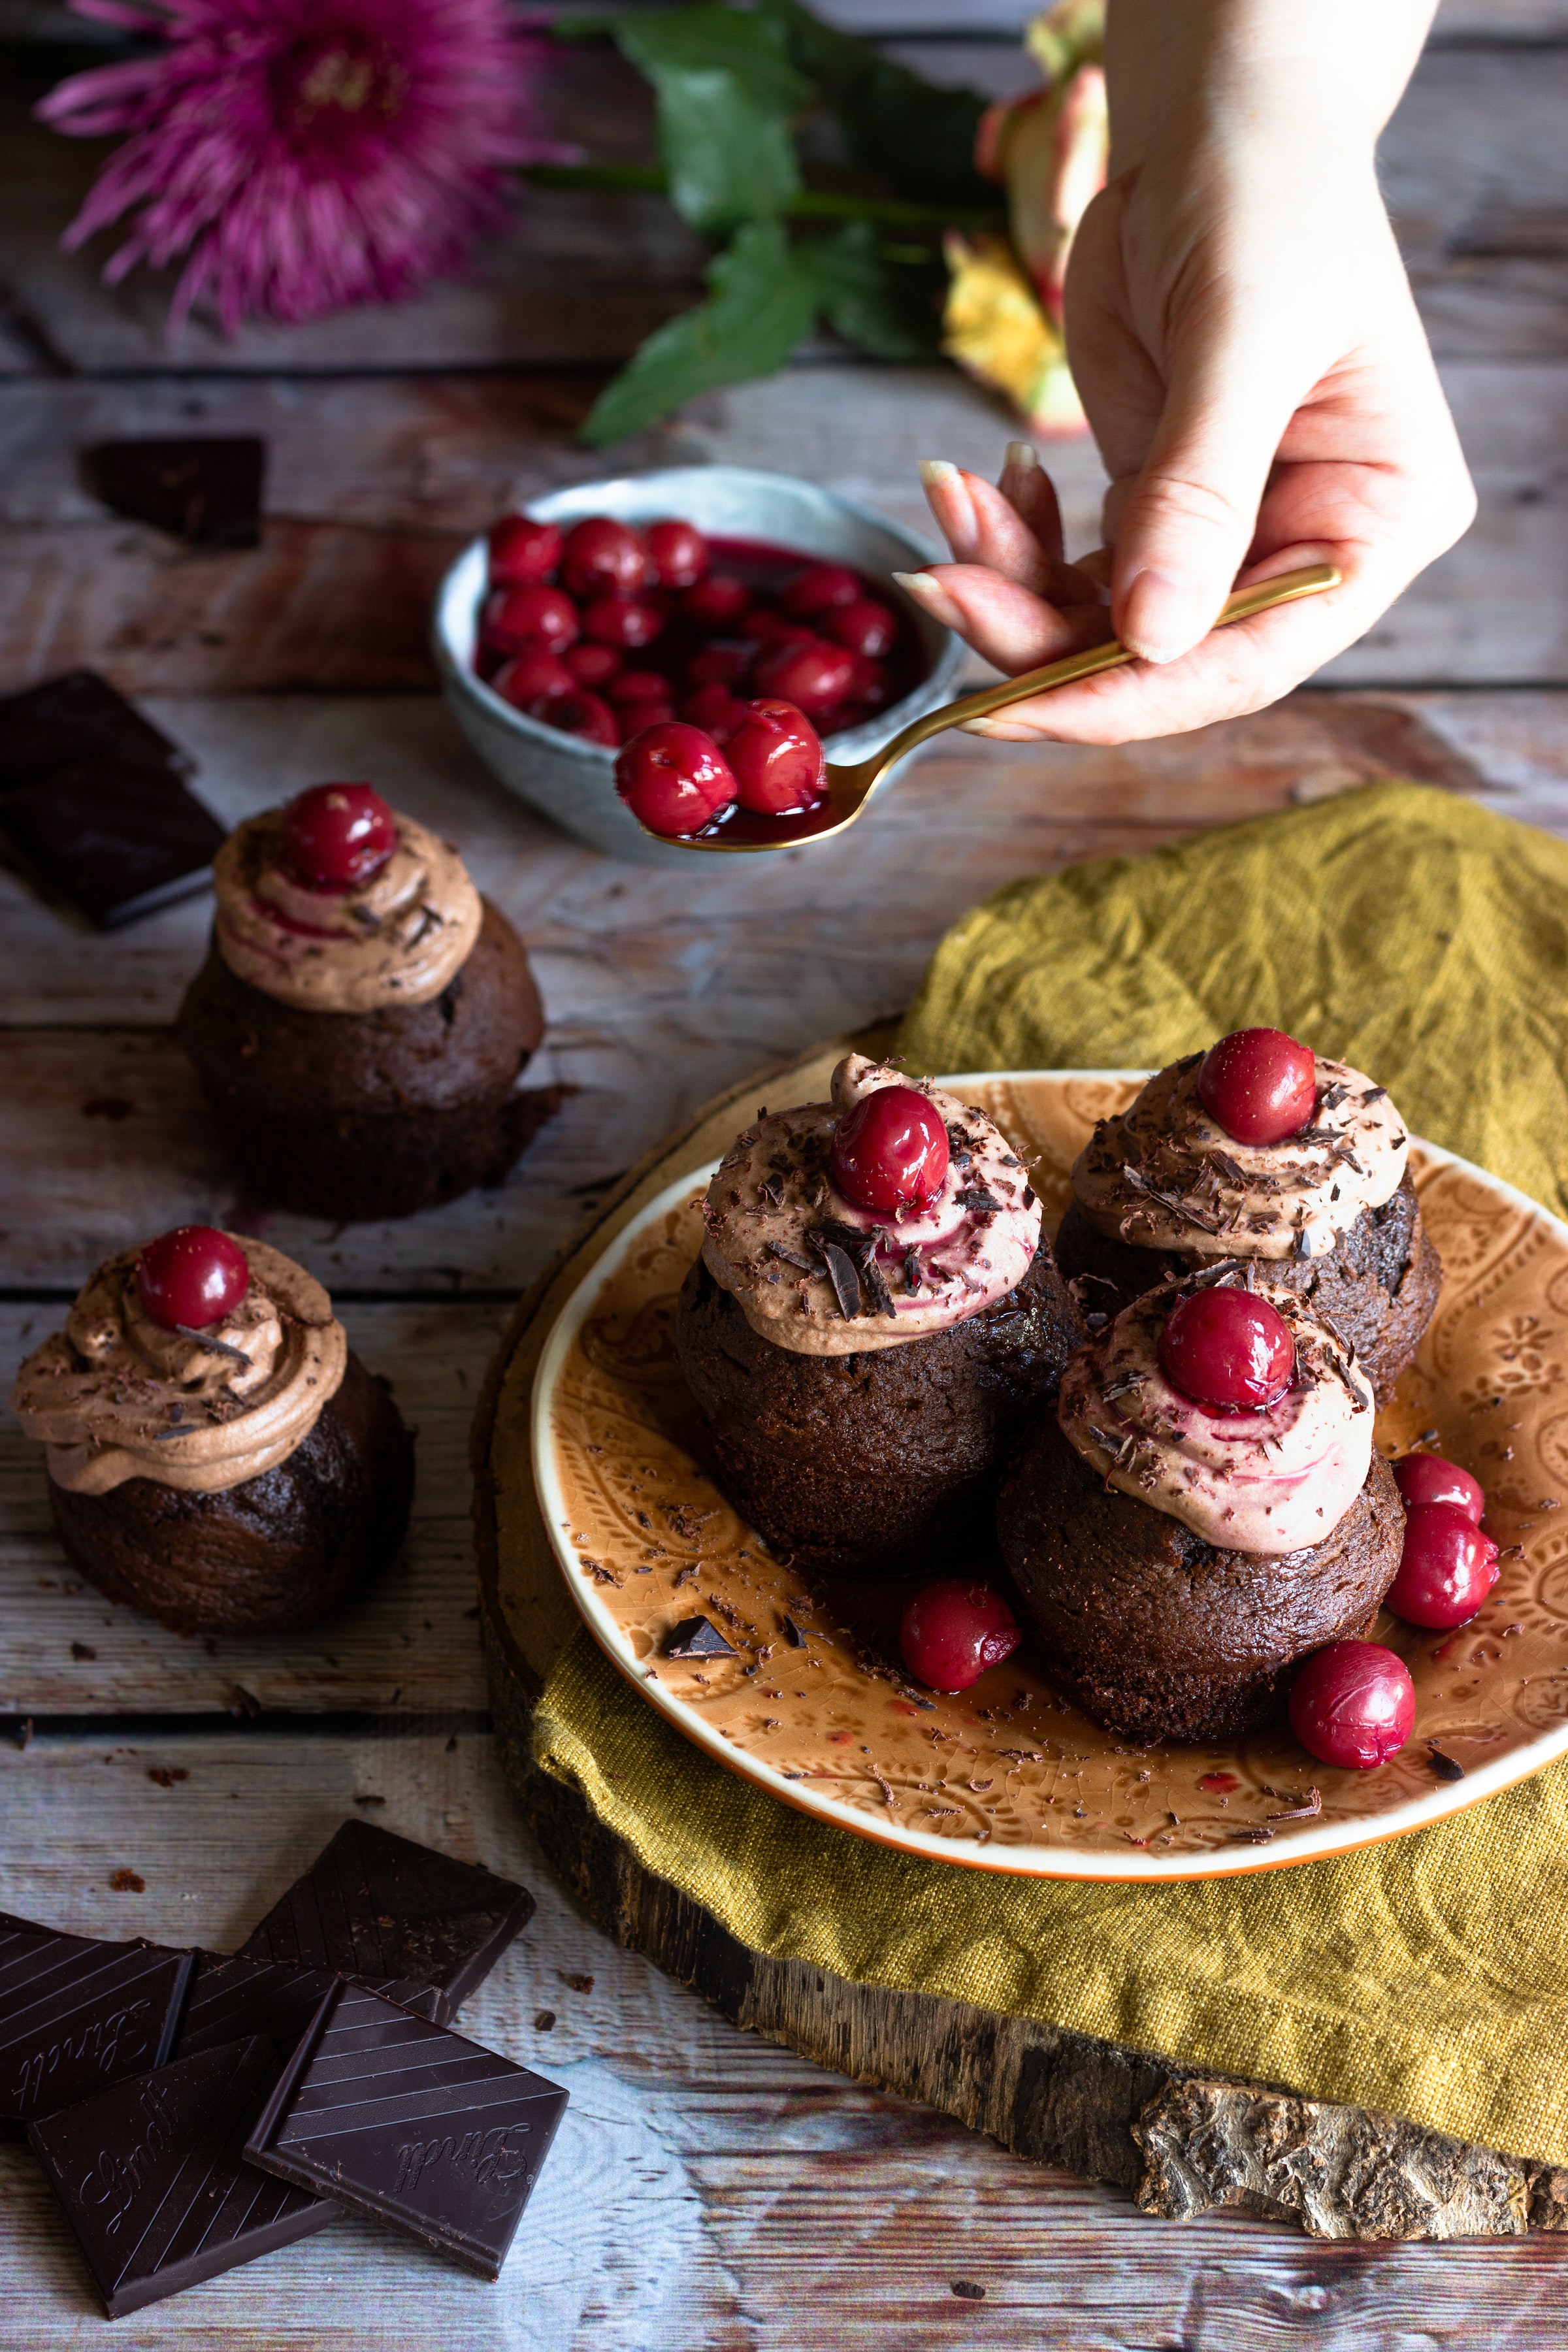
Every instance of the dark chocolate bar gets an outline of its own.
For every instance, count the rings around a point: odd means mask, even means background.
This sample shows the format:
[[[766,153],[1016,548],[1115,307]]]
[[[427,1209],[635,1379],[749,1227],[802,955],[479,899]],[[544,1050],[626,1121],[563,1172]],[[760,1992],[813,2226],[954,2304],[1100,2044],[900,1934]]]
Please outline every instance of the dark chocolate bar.
[[[173,2055],[176,2062],[252,2036],[265,2035],[278,2046],[280,2063],[297,2046],[334,1979],[331,1970],[199,1951]]]
[[[529,2071],[352,1984],[335,1986],[281,2076],[245,2148],[246,2159],[282,2179],[397,2227],[490,2280],[497,2278],[568,2099],[565,2092]]]
[[[0,1930],[0,2124],[16,2126],[85,2097],[122,2077],[161,2065],[169,2055],[195,1956],[140,1942],[110,1943],[21,1927]]]
[[[101,676],[79,668],[0,698],[0,795],[24,784],[46,782],[67,769],[95,760],[109,760],[121,765],[191,773],[195,763]]]
[[[258,436],[149,438],[101,443],[85,452],[85,472],[98,498],[119,513],[151,523],[188,541],[239,548],[258,545],[267,446],[259,437]]]
[[[336,2206],[244,2163],[243,2145],[278,2072],[279,2053],[265,2037],[252,2037],[144,2073],[29,2126],[28,2134],[87,2260],[110,2319],[135,2311],[326,2227],[338,2217]]]
[[[391,1994],[405,2007],[427,2007],[438,2021],[449,2018],[526,1925],[535,1907],[531,1895],[479,1865],[461,1863],[357,1819],[346,1822],[303,1877],[289,1889],[242,1945],[240,1956],[332,1970],[384,1988],[405,1984],[409,1991]],[[439,1997],[433,2006],[413,1996],[432,1987]]]

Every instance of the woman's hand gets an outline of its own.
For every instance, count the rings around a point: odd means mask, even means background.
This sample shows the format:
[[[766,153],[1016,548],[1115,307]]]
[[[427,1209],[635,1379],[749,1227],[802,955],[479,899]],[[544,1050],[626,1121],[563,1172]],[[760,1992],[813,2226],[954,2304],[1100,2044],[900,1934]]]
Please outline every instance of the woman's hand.
[[[999,488],[942,463],[922,467],[930,502],[955,558],[906,582],[921,604],[1010,676],[1114,631],[1143,660],[973,722],[973,731],[1002,737],[1110,743],[1177,732],[1267,706],[1362,635],[1415,575],[1468,528],[1475,497],[1375,182],[1374,142],[1408,75],[1431,11],[1426,0],[1380,0],[1373,11],[1344,1],[1112,0],[1108,45],[1113,177],[1082,220],[1068,272],[1068,334],[1074,373],[1110,478],[1102,550],[1067,566],[1055,497],[1029,444],[1011,444]],[[1344,574],[1340,588],[1209,635],[1230,588],[1323,560]]]

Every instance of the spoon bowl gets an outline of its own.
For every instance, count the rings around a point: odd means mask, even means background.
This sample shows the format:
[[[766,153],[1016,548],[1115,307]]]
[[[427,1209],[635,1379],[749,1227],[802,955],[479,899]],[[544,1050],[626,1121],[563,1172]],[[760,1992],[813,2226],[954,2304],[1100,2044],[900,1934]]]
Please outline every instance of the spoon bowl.
[[[1138,656],[1113,638],[938,708],[919,718],[872,755],[855,764],[828,764],[826,770],[826,797],[802,818],[752,820],[742,828],[727,826],[712,835],[654,835],[672,846],[705,854],[753,855],[823,840],[844,831],[860,816],[877,785],[898,761],[937,735],[1057,687],[1132,663]],[[1214,623],[1219,628],[1339,585],[1342,576],[1336,565],[1321,563],[1289,572],[1231,594]]]

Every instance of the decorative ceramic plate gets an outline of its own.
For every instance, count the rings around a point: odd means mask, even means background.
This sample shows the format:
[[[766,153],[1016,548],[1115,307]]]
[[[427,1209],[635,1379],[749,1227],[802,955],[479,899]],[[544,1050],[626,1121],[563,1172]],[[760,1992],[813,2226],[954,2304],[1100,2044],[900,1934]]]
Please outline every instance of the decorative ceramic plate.
[[[565,1306],[545,1345],[533,1391],[532,1458],[542,1516],[574,1601],[607,1655],[646,1699],[710,1755],[776,1796],[848,1832],[931,1858],[1024,1874],[1115,1881],[1183,1879],[1286,1866],[1379,1841],[1431,1823],[1536,1770],[1568,1748],[1568,1522],[1555,1517],[1568,1456],[1568,1228],[1498,1179],[1431,1146],[1413,1143],[1411,1169],[1446,1274],[1434,1321],[1376,1432],[1385,1452],[1404,1451],[1418,1435],[1478,1475],[1489,1494],[1488,1527],[1504,1547],[1500,1581],[1478,1618],[1452,1633],[1422,1633],[1384,1614],[1373,1636],[1401,1652],[1416,1683],[1416,1731],[1397,1759],[1365,1774],[1317,1765],[1281,1727],[1215,1745],[1134,1748],[1117,1741],[1058,1693],[1028,1643],[960,1696],[942,1697],[910,1685],[896,1664],[894,1594],[845,1602],[808,1590],[742,1522],[699,1465],[699,1423],[675,1360],[676,1295],[702,1238],[699,1205],[710,1170],[669,1186],[619,1234]],[[1137,1073],[1071,1072],[944,1077],[941,1085],[984,1109],[1028,1160],[1052,1234],[1069,1197],[1068,1169],[1096,1119],[1123,1107],[1142,1081]],[[735,1655],[676,1663],[660,1655],[672,1627],[699,1613],[721,1629]]]

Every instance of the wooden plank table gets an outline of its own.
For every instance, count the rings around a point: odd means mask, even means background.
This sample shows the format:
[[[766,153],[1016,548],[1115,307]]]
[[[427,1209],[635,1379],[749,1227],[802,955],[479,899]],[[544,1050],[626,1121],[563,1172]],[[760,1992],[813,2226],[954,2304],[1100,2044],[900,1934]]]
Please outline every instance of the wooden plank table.
[[[1236,2216],[1178,2228],[1140,2216],[1122,2194],[1022,2162],[943,2119],[807,2065],[724,2021],[589,1924],[557,1886],[501,1788],[477,1639],[465,1439],[473,1400],[505,1311],[615,1176],[721,1086],[905,1003],[941,929],[982,893],[1018,876],[1406,772],[1568,832],[1568,575],[1560,459],[1568,384],[1568,172],[1560,138],[1568,21],[1563,0],[1448,0],[1385,158],[1420,295],[1483,493],[1478,530],[1313,691],[1261,718],[1169,744],[1083,753],[966,743],[931,753],[831,861],[795,856],[689,877],[611,864],[556,835],[506,799],[465,748],[435,693],[423,641],[429,589],[458,543],[508,499],[602,469],[568,437],[612,361],[690,291],[700,253],[657,205],[540,202],[471,284],[402,310],[164,351],[157,289],[101,292],[89,265],[53,252],[94,153],[25,128],[27,56],[0,89],[0,691],[84,660],[111,675],[198,759],[198,790],[229,821],[331,773],[362,774],[452,835],[530,942],[551,1021],[532,1081],[574,1088],[506,1188],[404,1224],[333,1229],[279,1214],[265,1231],[332,1285],[353,1341],[419,1427],[419,1481],[406,1559],[360,1608],[297,1643],[184,1642],[82,1588],[50,1534],[36,1452],[0,1430],[2,1905],[88,1931],[230,1942],[352,1811],[523,1877],[541,1902],[531,1930],[464,2014],[476,2035],[558,2077],[574,2104],[500,2286],[487,2289],[356,2221],[118,2326],[116,2344],[616,2352],[1059,2347],[1118,2352],[1563,2345],[1565,2249],[1555,2237],[1432,2247],[1316,2244]],[[0,1360],[15,1362],[108,1251],[182,1219],[231,1215],[238,1200],[167,1026],[200,954],[208,910],[187,904],[109,940],[75,929],[0,873],[0,1088],[7,1180],[0,1204]],[[615,462],[732,459],[798,470],[918,520],[917,456],[995,466],[1006,420],[952,373],[877,371],[823,349],[774,382],[709,397]],[[259,429],[272,447],[268,529],[254,553],[197,553],[107,516],[80,489],[75,452],[100,435]],[[25,2150],[0,2145],[0,2334],[18,2352],[96,2342],[102,2325],[53,2202]],[[1013,0],[936,11],[915,0],[846,0],[833,11],[992,89],[1016,79]],[[647,152],[641,96],[593,56],[564,66],[562,107],[601,152]],[[1099,469],[1083,445],[1064,460],[1074,537],[1093,537]]]

